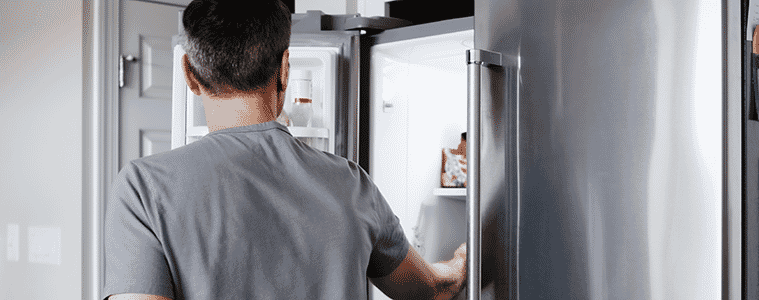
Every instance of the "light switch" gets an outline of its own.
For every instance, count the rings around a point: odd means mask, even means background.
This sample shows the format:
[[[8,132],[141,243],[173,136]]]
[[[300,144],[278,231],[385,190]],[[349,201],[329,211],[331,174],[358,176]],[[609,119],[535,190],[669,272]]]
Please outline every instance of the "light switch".
[[[29,253],[29,262],[34,263],[60,265],[61,261],[61,227],[29,227],[28,231]]]
[[[7,224],[7,259],[9,261],[19,261],[19,260],[20,228],[18,224]]]
[[[384,100],[386,101],[383,101],[382,109],[383,107],[383,112],[388,113],[392,113],[394,105],[392,104],[394,103],[388,100]]]

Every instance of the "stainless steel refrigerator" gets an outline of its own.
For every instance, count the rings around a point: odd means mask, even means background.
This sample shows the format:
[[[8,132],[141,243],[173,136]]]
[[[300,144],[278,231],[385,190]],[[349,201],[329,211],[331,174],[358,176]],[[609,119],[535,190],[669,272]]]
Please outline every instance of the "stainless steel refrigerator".
[[[471,156],[479,154],[479,168],[470,165],[470,204],[476,204],[478,195],[481,224],[481,264],[472,264],[471,271],[481,271],[483,288],[493,285],[495,299],[708,299],[741,297],[741,127],[743,100],[741,92],[741,3],[737,1],[689,1],[667,0],[639,1],[589,0],[585,1],[477,0],[475,6],[474,48],[469,57],[470,99],[469,130],[475,138],[470,139]],[[476,230],[469,234],[469,241],[476,242]],[[476,299],[476,293],[470,284],[470,299]]]
[[[369,172],[400,219],[408,238],[429,262],[449,258],[460,243],[468,242],[469,275],[467,288],[460,298],[480,299],[715,299],[757,295],[746,291],[756,267],[746,266],[743,257],[754,256],[742,206],[745,198],[745,94],[745,19],[741,1],[669,0],[629,1],[604,0],[564,1],[509,0],[505,1],[475,0],[475,16],[412,26],[398,20],[347,15],[331,16],[316,12],[294,15],[292,46],[332,54],[309,62],[307,55],[293,68],[326,68],[313,73],[322,90],[314,89],[314,98],[321,97],[322,129],[293,128],[297,138],[320,140],[325,150],[360,162]],[[201,105],[175,77],[173,148],[203,136]],[[468,189],[440,188],[441,148],[454,148],[463,131],[467,131]],[[384,296],[375,290],[376,300]]]

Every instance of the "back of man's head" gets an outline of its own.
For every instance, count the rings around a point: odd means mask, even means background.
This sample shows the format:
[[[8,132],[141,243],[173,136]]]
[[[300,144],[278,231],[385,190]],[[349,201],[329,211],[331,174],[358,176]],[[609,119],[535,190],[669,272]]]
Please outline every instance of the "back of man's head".
[[[184,44],[191,66],[190,70],[204,88],[213,94],[219,94],[237,91],[249,92],[263,87],[276,78],[281,66],[283,53],[289,46],[291,19],[289,10],[280,0],[261,0],[245,2],[225,0],[195,0],[187,6],[183,16],[183,24],[185,29]]]

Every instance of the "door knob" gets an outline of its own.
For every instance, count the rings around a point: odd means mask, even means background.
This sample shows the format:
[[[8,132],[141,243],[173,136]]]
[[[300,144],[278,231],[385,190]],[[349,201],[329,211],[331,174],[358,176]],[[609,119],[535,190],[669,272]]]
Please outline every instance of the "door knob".
[[[125,71],[125,61],[129,62],[138,61],[137,57],[135,57],[131,55],[126,55],[128,56],[121,55],[119,59],[119,88],[124,87],[125,85],[124,73]]]

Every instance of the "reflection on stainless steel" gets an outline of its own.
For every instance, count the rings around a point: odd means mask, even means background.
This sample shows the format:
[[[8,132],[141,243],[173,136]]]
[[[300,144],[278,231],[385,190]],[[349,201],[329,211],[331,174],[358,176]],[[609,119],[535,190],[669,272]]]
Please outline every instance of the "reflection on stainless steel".
[[[475,6],[475,48],[499,52],[514,59],[505,63],[502,69],[482,72],[481,175],[482,237],[482,287],[494,285],[494,298],[551,299],[713,299],[721,297],[722,285],[723,125],[723,2],[686,0],[641,1],[591,0],[586,1],[478,0]]]
[[[484,68],[500,68],[502,64],[502,56],[498,53],[480,50],[467,50],[468,77],[468,127],[469,137],[467,141],[468,173],[467,179],[468,183],[467,196],[468,234],[467,243],[468,247],[467,256],[467,298],[471,300],[479,300],[481,292],[481,278],[480,273],[482,262],[481,255],[482,251],[481,246],[481,202],[480,194],[482,174],[481,169],[482,163],[480,159],[481,149],[490,149],[486,147],[482,147],[484,143],[481,138],[482,119],[481,98],[480,90],[482,85],[481,76]]]
[[[468,166],[467,181],[468,185],[467,190],[467,249],[467,298],[471,300],[479,300],[480,287],[478,285],[480,282],[481,250],[480,197],[480,149],[481,144],[480,137],[480,104],[481,100],[480,95],[480,80],[481,66],[475,62],[471,62],[467,58],[468,68],[468,130],[469,136],[467,140],[467,148]],[[469,58],[471,50],[466,53]]]

